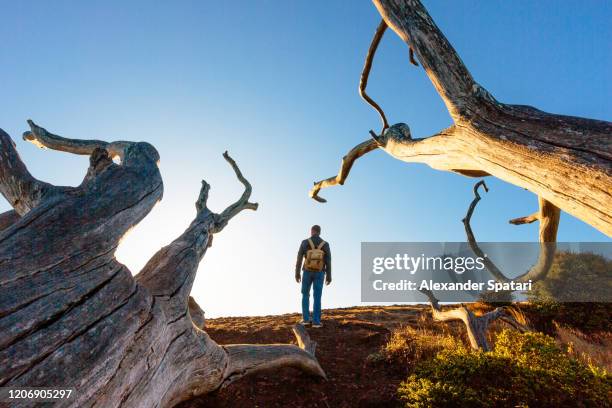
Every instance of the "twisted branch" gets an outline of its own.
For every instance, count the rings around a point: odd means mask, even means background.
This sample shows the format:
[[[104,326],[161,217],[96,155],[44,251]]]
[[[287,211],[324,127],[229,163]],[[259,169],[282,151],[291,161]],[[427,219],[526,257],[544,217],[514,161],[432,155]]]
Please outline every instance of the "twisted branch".
[[[516,311],[503,307],[499,307],[478,317],[463,304],[460,307],[446,310],[441,309],[438,301],[430,290],[421,290],[429,299],[432,311],[432,316],[435,321],[447,321],[460,320],[465,324],[470,345],[474,350],[490,351],[490,346],[487,339],[486,333],[491,323],[498,319],[508,324],[519,331],[528,331],[529,329],[525,323],[524,317],[520,315]]]
[[[81,155],[91,155],[96,148],[104,149],[108,151],[111,157],[118,157],[123,161],[126,148],[135,142],[120,141],[108,142],[97,140],[72,139],[56,135],[37,125],[31,120],[27,120],[31,130],[23,133],[23,140],[29,141],[41,148],[46,148]]]
[[[379,147],[378,136],[371,129],[370,131],[372,138],[360,143],[354,147],[343,157],[339,171],[337,175],[314,183],[314,187],[309,192],[310,197],[321,203],[328,201],[318,195],[319,191],[323,188],[339,185],[343,185],[346,180],[355,161],[362,156],[378,148]],[[367,85],[375,54],[386,29],[388,25],[382,19],[376,30],[367,53],[359,84],[359,95],[374,109],[378,112],[382,122],[382,128],[380,134],[381,137],[389,127],[388,121],[383,110],[366,92]],[[417,65],[413,55],[412,49],[410,49],[410,60]]]
[[[362,98],[379,113],[381,120],[383,124],[381,134],[389,127],[389,125],[383,110],[366,92],[368,80],[376,51],[387,27],[387,24],[382,19],[376,30],[367,54],[364,66],[361,74],[359,86],[359,93]]]
[[[244,191],[240,198],[234,203],[229,206],[221,213],[217,217],[217,221],[214,233],[221,231],[228,221],[240,212],[246,209],[256,211],[258,207],[258,203],[253,203],[248,201],[252,192],[252,187],[248,180],[243,176],[241,171],[236,163],[229,155],[227,151],[222,154],[226,161],[230,164],[238,179],[245,187]]]
[[[536,264],[525,273],[513,279],[519,282],[535,281],[544,278],[547,274],[552,264],[556,250],[556,236],[559,222],[560,210],[549,202],[539,197],[540,211],[536,217],[540,222],[540,252]],[[488,189],[483,179],[475,184],[474,189],[474,193],[475,197],[469,207],[466,216],[462,221],[464,224],[469,245],[472,250],[477,256],[482,258],[486,268],[499,282],[507,282],[511,280],[486,256],[479,246],[477,241],[473,233],[470,223],[473,212],[481,198],[478,192],[478,188],[482,185],[487,193]]]
[[[188,308],[188,299],[199,264],[207,250],[211,246],[213,234],[220,232],[236,214],[245,209],[256,210],[259,204],[248,202],[252,192],[252,186],[244,176],[236,163],[226,151],[223,156],[232,167],[238,179],[245,187],[243,194],[237,201],[229,206],[220,214],[214,213],[208,209],[207,204],[210,186],[204,179],[195,205],[197,213],[195,218],[184,232],[169,245],[159,250],[136,276],[138,282],[149,289],[154,296],[164,301],[168,310],[167,315],[170,320],[184,314]]]
[[[482,199],[478,191],[479,187],[482,186],[485,192],[488,192],[488,188],[484,180],[479,180],[474,186],[473,190],[475,198],[473,199],[468,208],[465,218],[462,219],[465,229],[469,245],[472,250],[478,257],[482,258],[486,268],[498,281],[504,282],[508,282],[509,280],[490,259],[484,253],[480,248],[474,236],[470,223],[474,211],[478,203]]]
[[[223,375],[224,379],[221,387],[225,387],[243,376],[266,370],[288,366],[300,369],[312,375],[326,379],[326,375],[315,356],[316,343],[312,341],[302,325],[293,325],[293,332],[299,345],[283,344],[259,345],[237,344],[223,346],[229,357],[227,366]]]
[[[344,184],[355,161],[362,156],[378,148],[377,142],[373,139],[369,139],[352,148],[342,159],[340,169],[337,175],[314,183],[314,187],[309,191],[309,196],[319,202],[324,203],[328,201],[318,195],[319,191],[323,188]]]

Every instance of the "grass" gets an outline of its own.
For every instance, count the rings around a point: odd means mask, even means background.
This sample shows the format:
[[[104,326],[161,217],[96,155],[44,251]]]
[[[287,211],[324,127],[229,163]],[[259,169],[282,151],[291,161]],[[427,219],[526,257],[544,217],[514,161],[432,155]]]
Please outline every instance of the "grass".
[[[508,329],[501,323],[494,323],[489,330],[489,340],[493,347],[493,352],[471,351],[465,335],[466,330],[462,322],[443,323],[433,321],[428,310],[423,310],[411,324],[395,327],[380,351],[369,356],[368,360],[373,363],[383,363],[404,371],[408,378],[398,387],[398,395],[407,407],[446,406],[506,406],[510,405],[574,406],[576,400],[584,402],[575,406],[605,406],[612,389],[609,373],[612,366],[612,334],[606,331],[586,334],[578,329],[554,323],[554,337],[533,331],[523,334]],[[491,306],[484,304],[468,305],[478,315],[491,310]],[[513,315],[523,323],[527,323],[520,309],[514,308]]]

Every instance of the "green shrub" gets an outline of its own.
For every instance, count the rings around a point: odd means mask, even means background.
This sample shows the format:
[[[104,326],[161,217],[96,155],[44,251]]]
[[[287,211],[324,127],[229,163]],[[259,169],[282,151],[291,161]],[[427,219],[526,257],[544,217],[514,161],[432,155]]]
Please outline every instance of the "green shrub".
[[[554,332],[553,320],[564,325],[572,327],[587,333],[602,331],[612,331],[612,304],[603,302],[579,303],[570,301],[578,299],[590,299],[600,302],[607,299],[612,290],[612,261],[600,255],[591,253],[575,253],[564,251],[560,251],[555,254],[554,260],[544,280],[534,282],[533,290],[528,293],[528,298],[531,303],[529,307],[534,313],[534,322],[540,329],[549,333]]]
[[[606,372],[585,365],[569,357],[557,347],[553,338],[540,333],[520,333],[504,329],[497,337],[494,350],[490,352],[475,352],[462,347],[440,351],[434,358],[421,363],[398,389],[399,395],[406,407],[503,407],[526,406],[549,407],[605,407],[612,396],[612,382]]]
[[[538,329],[551,334],[555,332],[555,322],[577,329],[586,333],[604,332],[608,332],[612,331],[612,303],[560,303],[552,301],[533,301],[535,302],[525,306],[525,310],[528,315],[530,320]]]

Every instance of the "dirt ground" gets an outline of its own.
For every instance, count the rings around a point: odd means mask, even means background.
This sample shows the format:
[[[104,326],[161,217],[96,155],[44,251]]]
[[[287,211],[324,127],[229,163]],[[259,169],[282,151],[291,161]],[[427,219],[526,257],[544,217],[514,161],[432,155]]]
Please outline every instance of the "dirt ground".
[[[369,364],[366,359],[370,354],[378,352],[390,337],[390,330],[399,325],[415,324],[428,309],[423,306],[387,306],[383,307],[359,307],[323,310],[324,327],[319,329],[308,328],[311,338],[317,342],[316,355],[328,376],[328,381],[310,377],[294,369],[286,368],[276,372],[262,373],[240,379],[226,388],[209,395],[181,404],[180,408],[269,407],[397,407],[399,402],[396,397],[397,386],[406,376],[406,370],[383,364]],[[220,344],[239,343],[296,343],[290,328],[301,318],[297,313],[277,316],[243,317],[209,319],[206,323],[208,334]]]

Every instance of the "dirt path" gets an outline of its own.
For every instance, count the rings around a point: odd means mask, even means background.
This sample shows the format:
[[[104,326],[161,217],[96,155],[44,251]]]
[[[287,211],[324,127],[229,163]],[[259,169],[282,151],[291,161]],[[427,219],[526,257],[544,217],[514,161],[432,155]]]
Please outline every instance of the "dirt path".
[[[308,329],[311,336],[318,344],[316,354],[329,379],[325,381],[308,377],[290,367],[277,372],[259,374],[239,380],[228,387],[213,394],[182,404],[180,408],[211,407],[217,408],[232,407],[397,407],[396,388],[406,375],[405,370],[379,364],[367,364],[367,357],[381,348],[389,338],[390,330],[399,325],[414,324],[427,309],[422,306],[387,306],[383,307],[359,307],[323,310],[324,327],[320,329]],[[212,338],[221,344],[234,343],[264,343],[295,342],[290,327],[301,318],[297,313],[277,316],[221,318],[206,320],[207,331]]]

